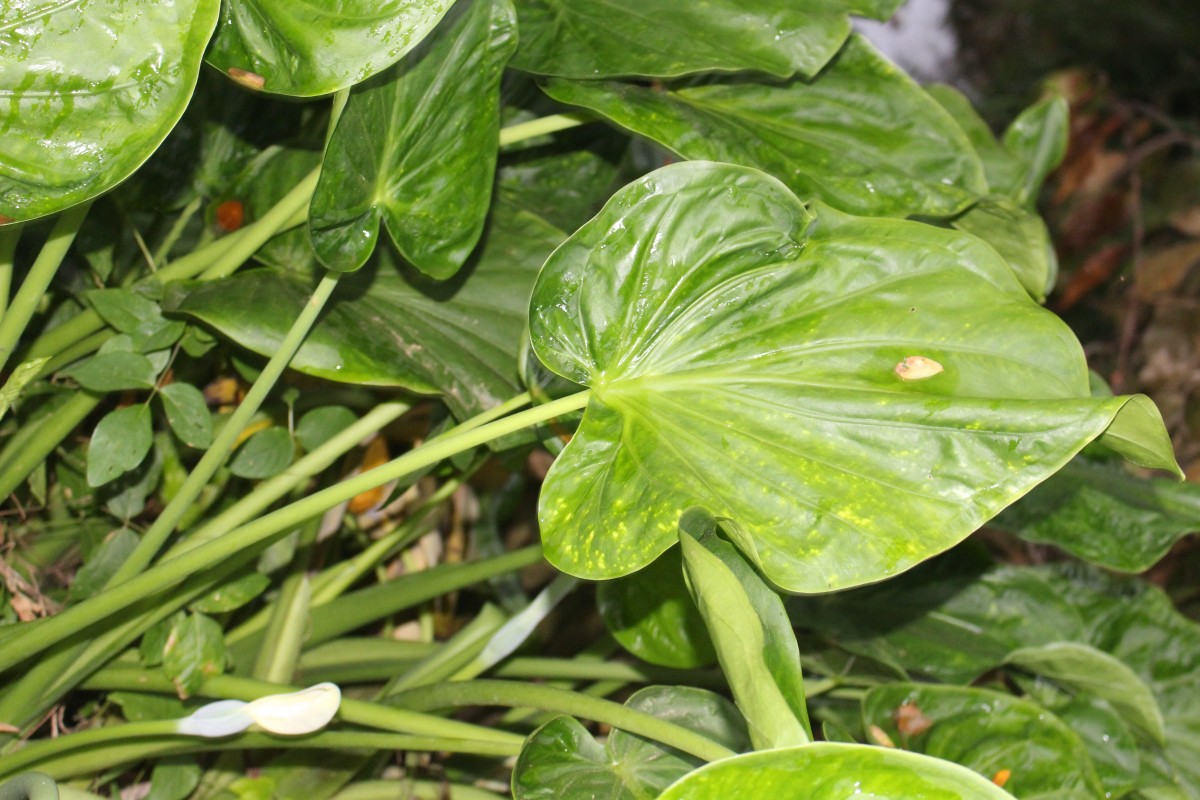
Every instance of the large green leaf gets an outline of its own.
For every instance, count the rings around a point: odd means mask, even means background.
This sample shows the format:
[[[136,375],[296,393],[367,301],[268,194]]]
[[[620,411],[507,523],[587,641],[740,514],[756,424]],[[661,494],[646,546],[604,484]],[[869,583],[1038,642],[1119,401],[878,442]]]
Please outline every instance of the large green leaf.
[[[850,13],[887,20],[901,0],[808,0],[804,3],[779,0],[749,4],[735,0],[689,3],[663,0],[517,0],[522,42],[513,66],[537,74],[584,79],[629,75],[671,77],[697,72],[754,70],[782,77],[816,74],[836,53],[851,32]]]
[[[967,137],[944,110],[905,75],[856,35],[828,68],[813,81],[756,82],[746,79],[666,90],[627,83],[551,80],[544,87],[553,98],[594,110],[627,129],[655,141],[686,159],[722,161],[760,168],[783,181],[803,199],[819,199],[842,210],[865,215],[896,216],[949,216],[959,213],[987,191],[982,167]]]
[[[316,324],[290,365],[299,371],[336,381],[403,388],[416,393],[440,395],[457,416],[470,416],[520,393],[517,359],[525,323],[525,311],[534,278],[542,261],[562,238],[562,233],[529,214],[502,212],[494,215],[480,254],[450,282],[434,283],[400,261],[387,245],[378,248],[371,266],[344,278],[321,320]],[[273,354],[310,294],[310,284],[302,275],[283,270],[253,270],[222,280],[178,287],[168,296],[171,308],[203,321],[249,349],[262,354]]]
[[[151,155],[182,115],[195,86],[204,49],[216,23],[219,0],[178,0],[169,4],[150,0],[92,0],[83,3],[52,0],[0,3],[0,165],[0,222],[33,219],[93,198],[127,177]]]
[[[403,61],[351,91],[326,150],[321,176],[310,209],[310,229],[317,255],[329,269],[353,271],[363,266],[377,243],[381,218],[400,252],[423,273],[446,279],[462,266],[482,232],[491,196],[499,128],[499,78],[516,45],[516,18],[509,0],[460,0],[436,31]]]
[[[1200,681],[1200,626],[1177,613],[1162,592],[1135,581],[1115,581],[1093,571],[1000,567],[982,573],[956,558],[947,558],[888,583],[836,596],[792,601],[793,618],[817,629],[845,648],[914,673],[964,683],[1003,663],[1013,651],[1068,641],[1088,645],[1122,662],[1149,688],[1162,715],[1166,744],[1161,749],[1146,737],[1139,740],[1142,771],[1138,779],[1139,788],[1165,786],[1200,799],[1200,765],[1194,757],[1200,750],[1200,694],[1194,690]]]
[[[1136,476],[1117,463],[1080,456],[993,521],[992,525],[1015,533],[1028,541],[1055,545],[1078,557],[1107,568],[1128,572],[1141,572],[1156,564],[1179,538],[1200,530],[1200,486],[1190,482],[1180,483],[1160,478]]]
[[[814,218],[783,185],[760,172],[730,165],[691,162],[661,169],[619,191],[598,216],[554,252],[535,284],[530,323],[535,351],[551,370],[594,391],[579,431],[549,473],[539,506],[546,557],[566,572],[609,579],[641,568],[674,542],[683,511],[697,506],[722,520],[731,537],[773,582],[789,590],[818,592],[880,580],[949,547],[1053,472],[1124,413],[1130,398],[1089,398],[1082,352],[1065,325],[1031,301],[993,250],[962,234],[911,222],[851,217],[821,206]],[[1158,465],[1175,464],[1162,439],[1152,441]]]
[[[698,759],[639,736],[615,729],[603,746],[578,722],[571,717],[558,717],[535,731],[526,742],[514,768],[512,779],[513,796],[518,800],[567,800],[586,797],[602,797],[608,800],[646,800],[655,796],[673,782],[702,764]],[[746,750],[749,745],[744,723],[735,707],[721,696],[704,690],[684,687],[651,686],[634,693],[625,705],[692,730],[735,751]]]
[[[813,739],[807,712],[798,644],[781,600],[731,544],[718,537],[712,519],[695,512],[681,520],[680,542],[688,585],[706,623],[736,703],[746,719],[752,741],[758,750],[805,744]]]
[[[860,745],[821,742],[793,748],[750,753],[712,763],[680,779],[659,796],[658,800],[762,800],[816,800],[859,796],[884,800],[1011,800],[1012,796],[972,771],[947,761],[899,750]]]
[[[1150,689],[1131,669],[1118,659],[1089,645],[1072,642],[1055,642],[1047,645],[1018,648],[1006,657],[1007,663],[1028,669],[1074,691],[1082,691],[1109,702],[1127,723],[1159,744],[1165,743],[1163,716]]]
[[[342,0],[336,3],[297,3],[290,0],[227,0],[223,3],[219,30],[205,58],[215,67],[239,79],[241,83],[273,93],[297,96],[315,96],[329,93],[360,82],[390,65],[416,46],[435,26],[454,0]]]
[[[873,725],[884,731],[897,746],[962,764],[989,778],[1006,769],[1011,774],[1004,787],[1018,798],[1042,796],[1094,798],[1104,794],[1083,742],[1070,728],[1040,705],[999,692],[963,687],[897,683],[871,689],[862,703],[863,725]]]

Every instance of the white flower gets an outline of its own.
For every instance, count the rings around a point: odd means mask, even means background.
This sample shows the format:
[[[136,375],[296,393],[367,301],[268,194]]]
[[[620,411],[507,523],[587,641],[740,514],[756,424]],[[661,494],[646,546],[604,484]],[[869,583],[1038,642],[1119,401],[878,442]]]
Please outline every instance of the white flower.
[[[255,724],[268,732],[283,735],[301,735],[316,731],[327,725],[336,713],[340,704],[340,689],[333,683],[322,683],[296,692],[265,696],[248,703],[236,700],[224,700],[205,705],[189,716],[177,721],[177,731],[182,734],[213,738],[226,736],[243,731]]]

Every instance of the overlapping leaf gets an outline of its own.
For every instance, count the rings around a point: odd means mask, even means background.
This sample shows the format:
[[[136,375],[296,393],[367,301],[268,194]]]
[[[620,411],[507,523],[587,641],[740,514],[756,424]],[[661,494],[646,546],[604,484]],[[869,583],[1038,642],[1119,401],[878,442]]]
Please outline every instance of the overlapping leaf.
[[[216,23],[219,0],[183,0],[165,4],[150,0],[97,0],[83,4],[38,0],[4,5],[0,34],[0,169],[0,222],[33,219],[82,202],[113,187],[140,166],[164,139],[181,116],[195,86],[204,49]]]
[[[1047,481],[1000,515],[992,525],[1015,533],[1028,541],[1055,545],[1090,563],[1125,572],[1142,572],[1157,563],[1177,540],[1188,534],[1200,531],[1200,486],[1190,482],[1180,483],[1160,478],[1135,476],[1118,464],[1080,456]]]
[[[578,797],[603,797],[612,800],[640,800],[653,797],[677,779],[701,765],[698,759],[639,736],[615,730],[604,745],[599,744],[579,722],[569,717],[558,717],[535,731],[527,741],[514,769],[512,782],[515,800],[555,800]],[[723,697],[704,690],[686,687],[651,686],[634,693],[625,705],[695,731],[736,752],[749,748],[749,742],[743,720],[735,707]]]
[[[994,251],[961,234],[915,223],[850,217],[820,206],[815,219],[783,185],[760,172],[730,165],[691,162],[659,170],[618,192],[601,213],[554,252],[535,285],[530,322],[535,351],[548,368],[594,392],[582,425],[548,476],[539,502],[543,541],[548,558],[566,572],[593,578],[617,577],[645,566],[672,543],[683,511],[697,506],[720,519],[735,542],[776,584],[794,591],[824,591],[882,579],[949,547],[1060,467],[1085,444],[1117,422],[1154,466],[1175,466],[1163,429],[1139,426],[1153,407],[1143,398],[1090,398],[1079,345],[1059,320],[1032,303]],[[900,375],[914,357],[943,370],[916,381]]]
[[[967,137],[944,110],[905,75],[856,35],[815,81],[757,82],[746,79],[664,90],[627,83],[551,80],[544,88],[555,99],[594,110],[620,126],[648,138],[687,159],[710,159],[759,168],[775,176],[805,200],[818,199],[847,212],[877,216],[949,216],[961,212],[987,190],[983,169]]]
[[[778,0],[748,4],[734,0],[684,4],[668,0],[519,0],[517,5],[523,42],[513,66],[539,74],[586,79],[627,75],[669,77],[698,72],[755,70],[786,78],[798,72],[812,76],[832,58],[851,31],[851,13],[886,20],[900,4],[898,0],[810,0],[801,3]]]
[[[296,3],[291,0],[229,0],[222,4],[220,28],[205,58],[217,68],[240,79],[244,84],[273,93],[298,96],[315,96],[332,92],[364,80],[392,64],[414,47],[433,29],[454,0],[343,0],[337,3]]]
[[[441,396],[456,415],[472,415],[520,393],[517,356],[521,344],[528,298],[538,267],[563,236],[560,232],[530,214],[504,212],[495,215],[477,259],[447,283],[433,283],[402,263],[388,247],[377,248],[374,264],[344,279],[325,314],[306,339],[290,365],[297,370],[336,381],[401,387],[414,392]],[[255,352],[273,354],[309,295],[310,283],[297,273],[275,270],[256,270],[218,281],[177,288],[171,299],[174,310],[191,315]]]
[[[810,800],[814,798],[863,796],[883,800],[907,800],[911,798],[937,798],[941,800],[1011,800],[1011,796],[988,780],[961,766],[924,755],[872,746],[821,742],[799,747],[756,752],[714,762],[682,778],[660,795],[658,800],[756,800],[767,797],[777,800]]]
[[[1175,611],[1164,594],[1135,581],[1115,581],[1091,571],[999,567],[982,573],[953,557],[895,581],[838,596],[793,601],[794,618],[816,627],[843,647],[907,671],[963,684],[1006,661],[1009,654],[1024,648],[1044,648],[1043,653],[1052,652],[1054,643],[1069,642],[1090,646],[1123,664],[1149,689],[1156,707],[1130,708],[1142,692],[1111,685],[1113,694],[1124,691],[1120,707],[1111,706],[1132,728],[1144,731],[1138,739],[1140,771],[1124,777],[1142,788],[1164,787],[1165,796],[1200,798],[1200,768],[1194,756],[1200,746],[1200,697],[1194,689],[1200,679],[1200,627]],[[1160,747],[1146,730],[1161,713],[1165,744]],[[1083,685],[1076,679],[1060,684],[1075,692]],[[1092,669],[1087,678],[1098,682],[1105,677]],[[1063,680],[1061,664],[1054,671]],[[1077,697],[1095,698],[1089,691]]]
[[[499,82],[505,64],[516,47],[516,19],[509,0],[460,0],[436,31],[402,62],[351,91],[327,148],[310,213],[311,234],[318,257],[331,269],[350,272],[362,266],[375,248],[381,219],[402,255],[424,273],[446,279],[462,266],[481,234],[490,201],[499,126]]]
[[[995,691],[963,687],[897,683],[875,688],[864,698],[862,712],[864,725],[873,725],[884,731],[897,746],[962,764],[989,779],[1006,770],[1009,774],[1004,787],[1019,797],[1045,796],[1098,797],[1104,794],[1084,744],[1070,728],[1038,704]]]

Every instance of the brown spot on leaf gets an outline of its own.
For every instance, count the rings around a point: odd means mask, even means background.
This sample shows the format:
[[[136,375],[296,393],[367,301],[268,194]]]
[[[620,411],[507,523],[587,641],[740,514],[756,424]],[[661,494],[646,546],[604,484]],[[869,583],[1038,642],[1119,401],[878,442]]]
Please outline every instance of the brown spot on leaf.
[[[935,360],[922,356],[908,356],[901,360],[894,369],[895,374],[903,380],[923,380],[934,376],[944,371],[943,366]]]
[[[229,200],[218,205],[215,211],[215,220],[218,227],[225,232],[232,232],[241,228],[244,222],[244,204],[238,200]]]
[[[925,717],[919,708],[915,703],[907,702],[901,705],[892,716],[901,735],[912,737],[919,735],[931,727],[932,721]]]
[[[889,748],[895,748],[896,746],[888,734],[883,729],[876,725],[870,725],[867,729],[868,736],[878,745]]]
[[[228,76],[237,83],[247,88],[258,91],[263,89],[265,84],[265,78],[262,76],[253,72],[234,67],[229,67],[227,71]]]

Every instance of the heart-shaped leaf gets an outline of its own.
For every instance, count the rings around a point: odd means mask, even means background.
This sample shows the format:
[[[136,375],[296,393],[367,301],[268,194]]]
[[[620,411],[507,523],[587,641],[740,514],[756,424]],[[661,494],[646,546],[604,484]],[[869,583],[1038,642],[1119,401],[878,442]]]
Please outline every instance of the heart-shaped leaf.
[[[905,751],[862,745],[821,742],[798,747],[756,752],[714,762],[693,772],[675,783],[659,796],[658,800],[758,800],[767,797],[777,800],[811,800],[815,798],[866,797],[882,800],[910,800],[914,798],[937,798],[941,800],[1011,800],[1012,796],[972,771],[953,763]]]
[[[702,764],[698,759],[639,736],[616,729],[603,746],[575,719],[563,716],[555,719],[535,731],[528,739],[513,771],[512,786],[515,800],[555,800],[578,797],[603,797],[612,800],[641,800],[655,796],[674,781]],[[743,720],[735,707],[723,697],[704,690],[686,687],[651,686],[634,693],[625,705],[697,732],[735,751],[747,749],[749,744]]]
[[[698,72],[753,70],[787,78],[798,72],[812,76],[834,56],[851,31],[850,13],[887,20],[899,4],[899,0],[810,0],[806,2],[779,0],[749,4],[735,0],[680,4],[674,0],[607,0],[601,3],[584,0],[518,0],[522,44],[514,63],[517,68],[540,74],[586,79],[627,75],[669,77]]]
[[[804,199],[819,199],[843,211],[874,216],[951,216],[962,211],[987,191],[981,164],[968,139],[951,117],[910,79],[860,38],[855,35],[828,68],[812,81],[754,82],[745,78],[667,90],[626,83],[550,80],[544,88],[555,99],[590,109],[688,159],[721,161],[759,168],[777,177]]]
[[[990,779],[1007,770],[1006,788],[1020,798],[1046,794],[1080,792],[1081,796],[1100,797],[1104,794],[1083,742],[1060,720],[1038,704],[999,692],[963,687],[897,683],[871,689],[862,703],[863,724],[881,729],[898,747],[950,760],[970,768]]]
[[[291,0],[227,0],[222,7],[219,29],[205,60],[249,88],[293,96],[315,96],[330,93],[357,83],[386,68],[412,49],[431,31],[452,4],[454,0],[342,0],[336,3],[296,3]]]
[[[299,371],[336,381],[401,387],[417,393],[441,395],[457,417],[464,418],[496,405],[521,392],[517,360],[524,329],[529,295],[538,267],[564,235],[533,215],[498,210],[493,215],[480,252],[451,281],[435,283],[403,264],[388,245],[378,247],[373,264],[341,280],[340,290],[289,366]],[[291,271],[255,270],[217,281],[174,287],[167,306],[201,320],[255,352],[268,355],[276,350],[311,291],[309,281]]]
[[[599,215],[555,251],[535,284],[530,323],[535,352],[551,370],[593,390],[581,427],[547,477],[539,505],[545,555],[562,570],[587,578],[612,578],[643,567],[673,543],[682,512],[696,506],[719,518],[739,547],[778,585],[793,591],[825,591],[882,579],[949,547],[1045,478],[1127,412],[1139,418],[1126,435],[1155,466],[1175,465],[1160,419],[1153,431],[1142,418],[1154,409],[1123,398],[1090,398],[1080,346],[1060,320],[1031,301],[993,250],[960,233],[902,221],[850,217],[821,206],[815,218],[781,183],[757,171],[723,164],[689,163],[664,168],[620,190]]]
[[[86,3],[36,0],[4,5],[0,31],[0,102],[0,222],[38,218],[95,197],[125,179],[151,155],[181,117],[195,86],[204,49],[216,23],[219,0],[180,0],[167,4],[152,0],[94,0]]]
[[[362,267],[375,247],[381,218],[399,251],[414,265],[430,276],[446,279],[460,268],[481,235],[490,202],[499,130],[499,83],[504,66],[516,47],[516,18],[509,0],[460,0],[433,34],[402,62],[351,91],[328,145],[310,211],[311,234],[317,255],[328,268],[348,272]]]

